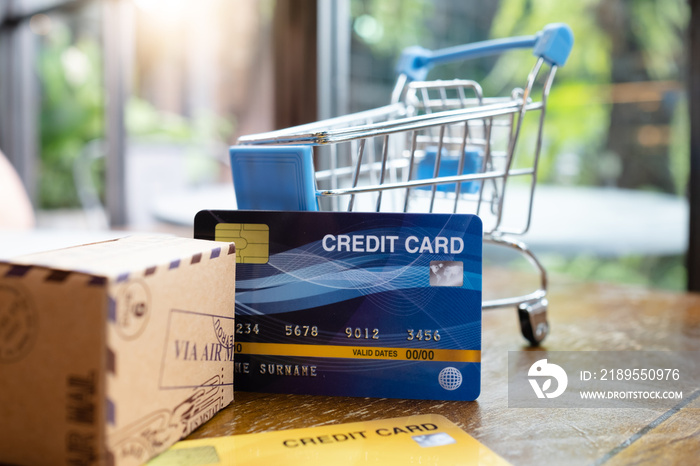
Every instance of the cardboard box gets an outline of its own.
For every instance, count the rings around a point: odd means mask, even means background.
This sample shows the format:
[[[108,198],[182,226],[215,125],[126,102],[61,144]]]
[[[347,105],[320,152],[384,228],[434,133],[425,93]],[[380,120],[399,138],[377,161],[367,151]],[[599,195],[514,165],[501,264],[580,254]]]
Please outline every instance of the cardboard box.
[[[233,366],[235,245],[163,236],[139,236],[31,255],[0,263],[0,463],[35,464],[97,464],[140,465],[204,423],[233,400]]]

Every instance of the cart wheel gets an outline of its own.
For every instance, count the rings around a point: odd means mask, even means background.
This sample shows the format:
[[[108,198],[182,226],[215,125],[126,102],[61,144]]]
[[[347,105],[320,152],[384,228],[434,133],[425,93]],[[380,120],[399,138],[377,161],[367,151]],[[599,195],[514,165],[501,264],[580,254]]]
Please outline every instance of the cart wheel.
[[[542,298],[538,300],[521,303],[518,307],[518,313],[521,327],[521,331],[524,337],[534,346],[538,346],[545,338],[549,332],[549,325],[547,319],[547,312],[548,302],[546,298]]]

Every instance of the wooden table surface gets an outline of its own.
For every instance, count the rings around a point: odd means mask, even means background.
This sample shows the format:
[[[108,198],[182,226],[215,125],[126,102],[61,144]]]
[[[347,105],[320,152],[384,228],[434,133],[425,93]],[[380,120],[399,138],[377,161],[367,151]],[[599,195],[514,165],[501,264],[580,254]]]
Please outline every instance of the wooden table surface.
[[[514,464],[700,464],[700,389],[670,409],[604,408],[555,409],[507,408],[508,352],[532,350],[521,336],[515,309],[508,308],[485,312],[483,321],[482,392],[475,402],[453,402],[287,395],[237,392],[233,403],[188,437],[192,439],[372,420],[431,413],[443,415],[498,454]],[[551,333],[539,349],[551,351],[606,351],[629,350],[700,351],[700,295],[654,291],[619,285],[592,283],[579,283],[554,278],[549,285],[549,318]],[[510,289],[513,282],[509,273],[484,275],[485,299],[489,289]]]

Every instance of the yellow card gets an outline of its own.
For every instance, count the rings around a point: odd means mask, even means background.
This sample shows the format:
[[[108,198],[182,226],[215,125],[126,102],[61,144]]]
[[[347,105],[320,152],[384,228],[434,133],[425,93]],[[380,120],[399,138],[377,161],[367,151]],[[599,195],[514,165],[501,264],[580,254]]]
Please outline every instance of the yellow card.
[[[149,466],[260,465],[298,465],[331,464],[335,466],[365,464],[399,465],[416,464],[445,465],[509,465],[506,461],[441,415],[421,415],[390,419],[224,437],[181,441],[148,463]]]

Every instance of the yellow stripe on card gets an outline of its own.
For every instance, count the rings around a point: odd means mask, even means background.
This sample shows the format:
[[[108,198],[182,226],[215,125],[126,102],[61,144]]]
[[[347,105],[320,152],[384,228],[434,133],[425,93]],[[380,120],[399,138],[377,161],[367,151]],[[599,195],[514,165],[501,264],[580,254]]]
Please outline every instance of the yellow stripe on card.
[[[303,357],[343,358],[354,359],[409,360],[439,361],[444,362],[481,362],[481,350],[473,350],[410,348],[368,347],[329,345],[284,344],[274,343],[240,342],[235,344],[237,352],[242,354],[276,356]]]
[[[269,226],[265,224],[239,223],[218,223],[215,228],[215,241],[234,242],[236,246],[236,263],[264,264],[268,262],[269,258]]]

